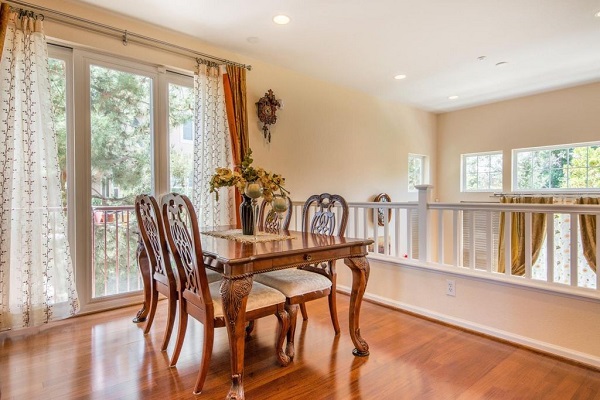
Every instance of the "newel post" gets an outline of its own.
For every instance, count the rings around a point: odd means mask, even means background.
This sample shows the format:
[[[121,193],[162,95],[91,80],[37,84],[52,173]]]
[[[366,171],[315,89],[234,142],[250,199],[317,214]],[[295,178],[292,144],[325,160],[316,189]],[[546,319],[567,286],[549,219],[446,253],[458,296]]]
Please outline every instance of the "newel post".
[[[419,257],[419,261],[424,262],[429,261],[430,257],[429,253],[428,242],[429,213],[428,206],[430,194],[433,187],[432,185],[415,185],[415,187],[418,191],[418,237]]]

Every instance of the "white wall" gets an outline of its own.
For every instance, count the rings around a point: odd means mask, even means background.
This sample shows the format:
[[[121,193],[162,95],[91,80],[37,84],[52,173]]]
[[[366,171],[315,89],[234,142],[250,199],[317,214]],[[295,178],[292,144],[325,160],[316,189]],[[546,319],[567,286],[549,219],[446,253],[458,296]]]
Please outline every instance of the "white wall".
[[[272,65],[218,49],[195,39],[76,3],[62,0],[29,0],[34,3],[240,62],[254,65],[248,75],[250,139],[257,164],[285,175],[293,200],[302,200],[313,193],[328,191],[342,194],[350,201],[364,201],[381,192],[388,192],[394,201],[416,200],[416,195],[407,194],[407,156],[409,152],[428,155],[431,162],[431,182],[435,187],[433,197],[447,202],[463,199],[458,190],[461,153],[502,149],[508,158],[509,148],[592,140],[600,118],[600,102],[587,102],[598,95],[599,85],[519,99],[438,116],[403,105],[385,102],[353,90],[343,88]],[[373,261],[367,297],[426,315],[542,349],[551,350],[600,367],[600,345],[593,339],[600,326],[597,303],[465,278],[447,273]],[[124,48],[119,40],[77,30],[49,22],[45,24],[47,36],[88,46],[108,52],[191,71],[195,67],[192,59],[152,50],[132,44]],[[265,144],[253,105],[269,88],[285,101],[285,108],[278,113],[278,122],[272,129],[272,144]],[[445,297],[445,280],[450,277],[456,279],[457,297]],[[340,261],[340,285],[350,286],[350,274]],[[368,341],[370,327],[361,330]]]

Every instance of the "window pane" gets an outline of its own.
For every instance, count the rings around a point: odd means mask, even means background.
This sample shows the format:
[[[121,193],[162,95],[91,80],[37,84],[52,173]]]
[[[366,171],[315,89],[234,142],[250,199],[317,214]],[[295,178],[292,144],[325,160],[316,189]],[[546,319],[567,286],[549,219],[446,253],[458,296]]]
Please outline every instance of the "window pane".
[[[470,191],[471,190],[477,190],[478,187],[477,186],[478,181],[477,180],[477,175],[468,175],[466,179],[466,190]]]
[[[589,188],[596,188],[596,189],[600,188],[600,168],[590,168],[588,172],[588,182]]]
[[[489,181],[490,175],[487,173],[479,173],[478,176],[478,189],[485,190],[489,189]]]
[[[462,158],[463,165],[462,166],[464,173],[463,191],[479,191],[502,190],[501,178],[502,174],[502,152],[493,152],[495,153],[473,154],[463,155]]]
[[[194,96],[192,87],[183,86],[174,84],[169,84],[169,132],[170,154],[170,185],[172,191],[191,196],[193,183],[193,104]]]
[[[501,190],[502,190],[502,173],[494,173],[490,174],[490,189]]]
[[[487,155],[483,156],[479,156],[478,159],[478,172],[489,172],[490,168],[490,157]]]
[[[138,239],[131,233],[137,230],[133,209],[135,195],[142,193],[150,193],[152,174],[152,152],[151,143],[152,121],[152,78],[95,65],[91,65],[90,70],[91,169],[91,188],[94,223],[93,242],[93,297],[112,295],[141,289],[135,254]]]
[[[67,179],[67,134],[66,111],[67,104],[66,89],[66,64],[64,60],[50,58],[48,63],[49,69],[49,74],[52,112],[54,127],[56,133],[57,139],[58,161],[60,170],[61,194],[63,207],[67,208],[67,193],[66,189]]]
[[[495,154],[490,156],[490,167],[492,172],[501,172],[503,167],[502,162],[503,159],[502,154]]]

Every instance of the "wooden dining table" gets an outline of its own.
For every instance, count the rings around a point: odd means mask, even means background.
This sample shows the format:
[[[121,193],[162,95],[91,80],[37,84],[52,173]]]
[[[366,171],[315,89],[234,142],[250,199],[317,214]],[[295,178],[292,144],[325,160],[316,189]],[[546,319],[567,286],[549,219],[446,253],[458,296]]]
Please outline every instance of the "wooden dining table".
[[[355,347],[352,352],[356,356],[369,356],[369,346],[361,336],[359,320],[361,304],[369,276],[370,267],[366,256],[368,246],[374,242],[370,239],[359,239],[320,235],[296,231],[282,231],[281,235],[288,238],[278,240],[246,242],[203,233],[201,239],[205,266],[222,274],[221,293],[229,340],[231,368],[231,387],[225,399],[244,399],[244,360],[246,319],[245,314],[246,301],[252,287],[253,275],[264,272],[341,259],[352,271],[352,286],[349,311],[349,333]],[[145,318],[144,312],[149,308],[145,304],[133,321],[139,322]],[[226,230],[231,227],[204,228],[202,232]],[[142,276],[150,274],[146,271],[142,271]],[[144,269],[142,261],[139,268]],[[143,253],[138,256],[143,257]]]

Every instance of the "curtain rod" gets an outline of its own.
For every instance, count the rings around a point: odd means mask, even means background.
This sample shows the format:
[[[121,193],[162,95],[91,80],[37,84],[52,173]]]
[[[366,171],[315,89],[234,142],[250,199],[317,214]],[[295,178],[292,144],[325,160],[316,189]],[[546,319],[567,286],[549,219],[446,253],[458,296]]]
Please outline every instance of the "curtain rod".
[[[130,41],[139,44],[157,48],[181,55],[193,55],[195,59],[202,58],[251,70],[252,66],[217,57],[157,39],[114,27],[94,21],[68,14],[48,8],[25,2],[14,0],[6,0],[5,2],[12,6],[23,7],[33,10],[39,13],[44,13],[43,17],[60,23],[67,24],[87,29],[94,32],[121,38],[125,47]]]

